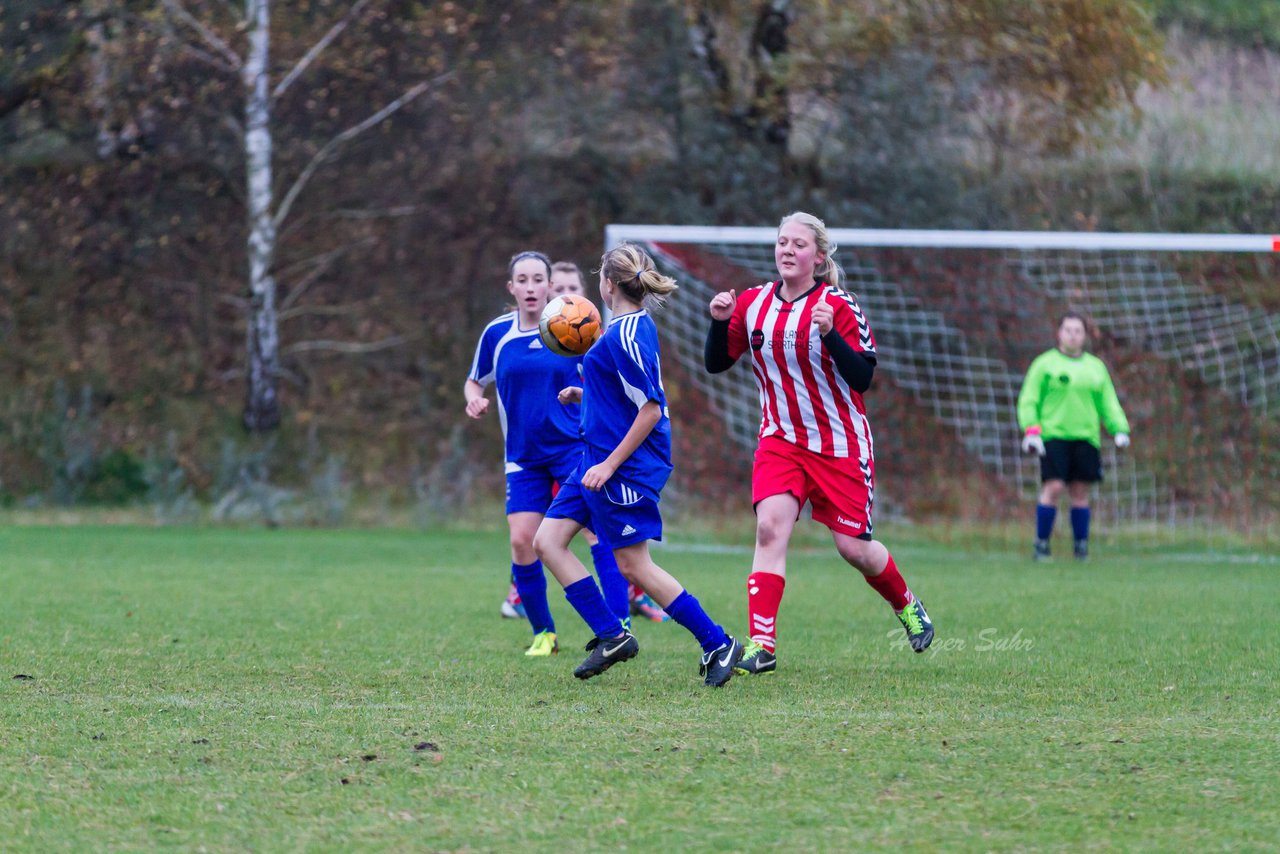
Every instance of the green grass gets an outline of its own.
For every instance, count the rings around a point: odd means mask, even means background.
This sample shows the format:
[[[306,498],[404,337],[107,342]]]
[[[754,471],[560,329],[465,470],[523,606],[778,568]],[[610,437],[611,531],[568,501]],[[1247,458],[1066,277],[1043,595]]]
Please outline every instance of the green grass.
[[[1280,840],[1280,737],[1275,704],[1280,648],[1270,610],[1280,596],[1280,563],[1239,546],[1202,558],[1188,544],[1096,543],[1092,562],[1034,565],[1017,549],[887,528],[882,532],[940,629],[934,651],[916,656],[898,647],[896,623],[883,603],[810,535],[794,557],[781,620],[780,670],[774,676],[736,679],[719,692],[699,685],[695,643],[676,625],[640,625],[641,657],[585,684],[571,678],[588,632],[556,594],[563,654],[549,660],[526,660],[527,627],[498,619],[507,552],[503,535],[398,531],[186,530],[95,526],[0,528],[0,849],[12,851],[210,850],[975,850],[1259,850]],[[744,627],[746,552],[666,548],[654,553],[730,628]]]
[[[1158,22],[1163,25],[1178,24],[1198,32],[1230,39],[1244,46],[1264,45],[1273,49],[1280,48],[1280,6],[1269,0],[1153,0],[1151,6],[1156,12]]]

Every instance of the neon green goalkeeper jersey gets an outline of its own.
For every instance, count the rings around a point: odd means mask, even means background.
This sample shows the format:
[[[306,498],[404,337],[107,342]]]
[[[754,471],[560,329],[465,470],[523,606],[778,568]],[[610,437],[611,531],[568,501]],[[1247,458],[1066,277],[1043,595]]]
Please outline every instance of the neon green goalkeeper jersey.
[[[1100,447],[1100,421],[1112,435],[1130,432],[1129,424],[1117,397],[1109,372],[1101,360],[1089,353],[1073,358],[1056,349],[1051,349],[1037,357],[1030,365],[1017,402],[1018,421],[1022,430],[1038,425],[1043,439],[1085,440]]]

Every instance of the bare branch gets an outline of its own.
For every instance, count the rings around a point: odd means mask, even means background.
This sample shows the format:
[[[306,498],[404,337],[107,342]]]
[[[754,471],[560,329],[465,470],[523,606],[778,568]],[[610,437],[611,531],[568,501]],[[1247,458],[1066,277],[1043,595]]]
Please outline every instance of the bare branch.
[[[325,264],[353,249],[369,245],[376,242],[376,237],[365,237],[353,242],[294,261],[287,265],[278,268],[274,271],[277,279],[284,279],[301,270]]]
[[[284,349],[283,354],[291,355],[296,353],[321,351],[351,354],[360,354],[373,352],[398,346],[412,340],[407,336],[398,335],[372,342],[352,342],[328,340],[315,340],[299,342]]]
[[[225,9],[232,18],[238,21],[243,19],[243,15],[240,9],[235,6],[228,0],[219,0],[219,4]]]
[[[312,268],[289,292],[281,301],[279,307],[282,311],[290,308],[315,281],[332,267],[333,263],[340,257],[353,249],[370,245],[377,242],[376,238],[368,237],[290,265],[277,272],[277,279],[285,278],[297,270],[307,266]]]
[[[200,288],[199,283],[189,280],[182,280],[159,277],[155,277],[149,280],[157,286],[166,289],[184,291],[190,293],[197,292]],[[216,302],[229,305],[239,310],[246,310],[249,306],[249,301],[242,297],[238,297],[232,294],[216,293],[212,297]]]
[[[338,209],[322,216],[321,219],[349,219],[362,220],[392,218],[411,216],[424,209],[424,205],[402,205],[388,208],[374,209]]]
[[[452,71],[439,75],[429,81],[422,81],[363,121],[345,130],[327,142],[311,159],[290,188],[274,216],[274,224],[278,229],[287,216],[294,202],[317,169],[334,154],[337,149],[347,142],[380,122],[406,105],[432,87],[455,75]]]
[[[158,277],[154,277],[150,280],[159,287],[190,292],[197,291],[199,287],[197,283],[189,280],[180,280]]]
[[[164,7],[177,18],[197,32],[206,44],[225,59],[229,63],[233,70],[239,70],[242,66],[242,58],[231,49],[229,45],[210,29],[187,11],[178,0],[162,0]]]
[[[181,50],[210,65],[222,71],[230,73],[236,73],[239,69],[232,66],[219,56],[204,50],[193,44],[185,43],[181,46]]]
[[[298,307],[280,311],[277,318],[281,321],[307,316],[322,317],[355,317],[365,305],[364,303],[352,303],[340,306],[310,306]]]
[[[319,41],[315,43],[281,81],[271,94],[272,99],[278,99],[289,87],[312,63],[327,46],[345,29],[350,22],[367,4],[369,0],[358,0],[348,11],[346,15],[336,23],[330,29]]]
[[[332,267],[338,256],[335,255],[319,263],[293,287],[281,302],[280,310],[282,318],[289,314],[289,310],[314,283]]]
[[[244,126],[234,114],[226,113],[221,116],[221,120],[224,126],[231,131],[234,136],[239,140],[243,140],[244,134]]]

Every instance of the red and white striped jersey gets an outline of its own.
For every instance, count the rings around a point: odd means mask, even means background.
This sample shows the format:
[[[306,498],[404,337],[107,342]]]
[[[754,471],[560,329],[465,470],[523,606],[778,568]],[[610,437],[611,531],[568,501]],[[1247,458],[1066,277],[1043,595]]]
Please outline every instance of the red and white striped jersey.
[[[873,444],[862,395],[852,390],[840,375],[830,355],[821,342],[817,325],[811,321],[812,309],[821,299],[833,306],[834,328],[854,349],[875,359],[874,335],[853,295],[822,282],[792,303],[779,296],[780,280],[749,289],[739,295],[729,325],[729,356],[735,360],[749,350],[762,410],[760,437],[775,436],[824,456],[873,459]]]

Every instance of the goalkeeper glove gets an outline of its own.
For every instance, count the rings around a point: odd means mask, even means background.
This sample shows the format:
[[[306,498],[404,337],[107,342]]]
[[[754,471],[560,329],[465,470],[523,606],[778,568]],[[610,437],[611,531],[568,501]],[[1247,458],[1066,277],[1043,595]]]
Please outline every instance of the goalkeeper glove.
[[[1040,434],[1040,428],[1037,426],[1028,427],[1021,446],[1024,453],[1029,453],[1034,452],[1040,456],[1044,456],[1046,452],[1043,440]]]
[[[1129,434],[1121,433],[1114,436],[1114,443],[1117,449],[1124,449],[1130,446],[1130,439]]]

